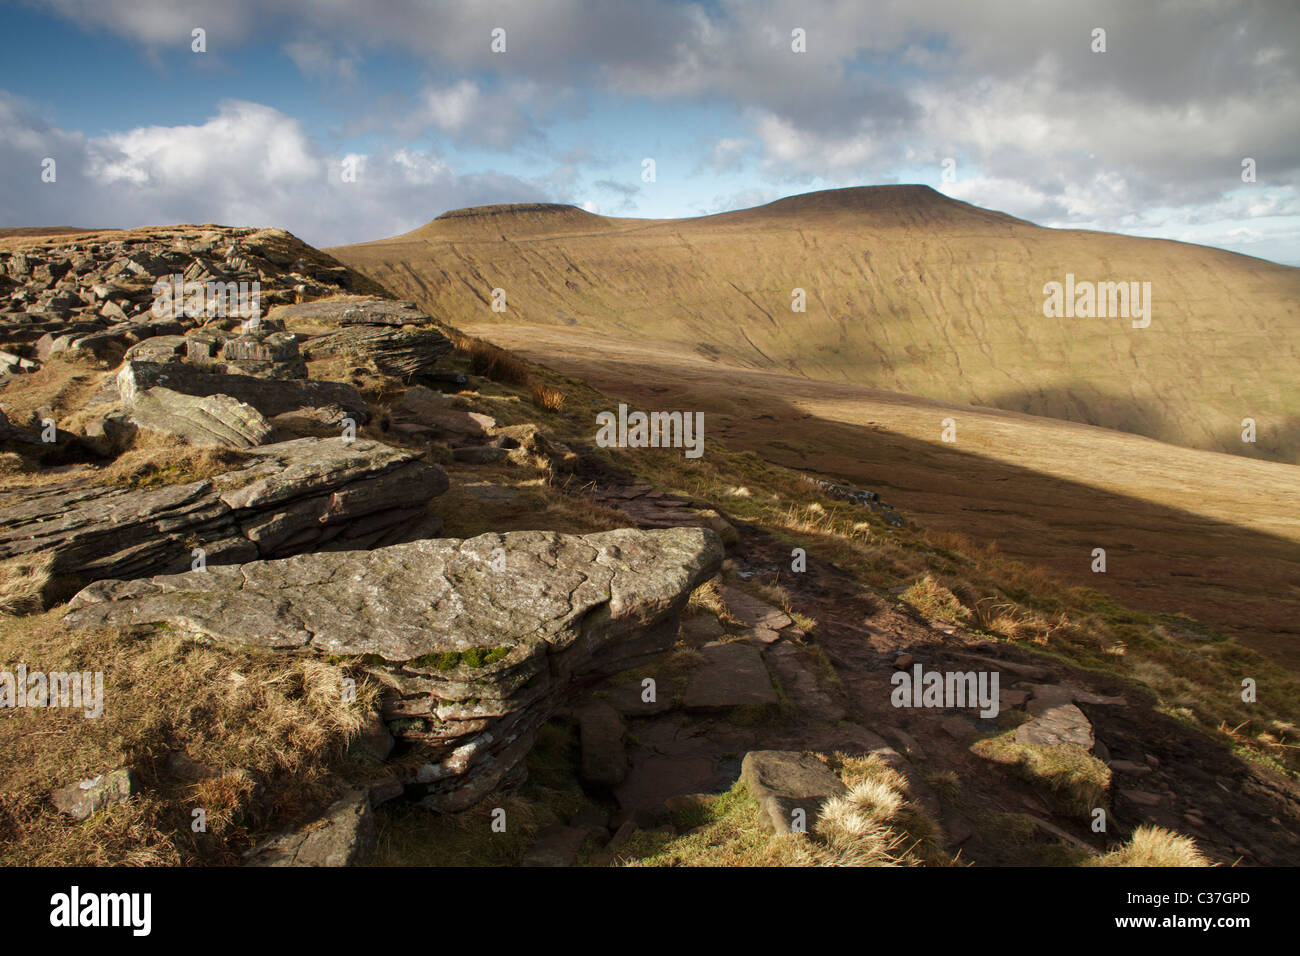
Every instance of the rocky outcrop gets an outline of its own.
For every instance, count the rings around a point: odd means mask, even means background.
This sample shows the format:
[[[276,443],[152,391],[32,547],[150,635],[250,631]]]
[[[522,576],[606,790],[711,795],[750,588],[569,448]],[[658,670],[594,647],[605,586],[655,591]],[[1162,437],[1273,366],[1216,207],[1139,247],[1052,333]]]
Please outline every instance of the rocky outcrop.
[[[85,482],[55,483],[6,495],[10,503],[0,509],[0,559],[43,552],[54,555],[54,571],[95,580],[107,577],[128,578],[189,569],[195,548],[202,548],[208,564],[222,564],[295,554],[322,548],[366,548],[421,533],[419,522],[427,518],[427,501],[448,489],[446,473],[412,453],[371,441],[307,438],[249,449],[246,465],[208,479],[148,488],[97,485]]]
[[[76,625],[165,625],[223,643],[329,656],[358,656],[392,690],[383,712],[395,737],[422,757],[406,783],[423,789],[426,804],[441,811],[465,808],[501,783],[515,780],[541,726],[584,678],[621,671],[667,649],[677,637],[679,614],[692,590],[717,571],[723,557],[720,541],[707,529],[619,530],[579,536],[536,531],[417,541],[372,550],[311,554],[134,581],[100,581],[74,596],[66,621]]]
[[[420,311],[410,300],[398,300],[353,297],[331,299],[284,306],[276,310],[276,317],[282,319],[310,320],[327,324],[344,326],[353,325],[386,326],[429,326],[434,321],[427,313]]]
[[[370,362],[381,373],[404,379],[433,369],[441,357],[452,350],[452,342],[435,329],[393,328],[387,325],[370,326],[353,324],[339,330],[314,337],[303,346],[304,353],[311,358],[339,355],[360,363]]]
[[[0,377],[28,372],[53,358],[111,366],[122,360],[124,352],[151,337],[176,335],[204,323],[208,314],[188,314],[183,307],[163,319],[153,313],[157,280],[178,276],[189,283],[258,284],[260,309],[343,293],[383,294],[381,287],[282,230],[201,226],[174,226],[5,240],[0,245],[0,354]],[[374,316],[403,316],[411,310],[381,299],[364,299]],[[410,316],[404,324],[421,321]]]

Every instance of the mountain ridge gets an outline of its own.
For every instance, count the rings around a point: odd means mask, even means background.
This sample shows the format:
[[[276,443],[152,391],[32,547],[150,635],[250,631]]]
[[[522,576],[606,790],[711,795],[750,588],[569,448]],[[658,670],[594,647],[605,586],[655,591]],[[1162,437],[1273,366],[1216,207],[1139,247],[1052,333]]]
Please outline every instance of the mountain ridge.
[[[584,327],[612,336],[666,341],[743,366],[1069,420],[1130,432],[1178,445],[1293,463],[1300,460],[1300,400],[1287,371],[1300,363],[1300,269],[1195,244],[1080,230],[1056,230],[955,200],[924,186],[877,186],[808,193],[745,210],[679,220],[612,219],[569,207],[477,207],[451,213],[405,235],[328,251],[425,308],[468,326],[496,322]],[[1045,285],[1070,276],[1089,282],[1151,282],[1153,320],[1149,328],[1132,328],[1126,317],[1050,319],[1043,312]],[[492,312],[492,289],[506,290],[507,313]],[[1256,420],[1257,442],[1241,442],[1244,418]],[[803,290],[805,312],[793,312],[797,290]]]

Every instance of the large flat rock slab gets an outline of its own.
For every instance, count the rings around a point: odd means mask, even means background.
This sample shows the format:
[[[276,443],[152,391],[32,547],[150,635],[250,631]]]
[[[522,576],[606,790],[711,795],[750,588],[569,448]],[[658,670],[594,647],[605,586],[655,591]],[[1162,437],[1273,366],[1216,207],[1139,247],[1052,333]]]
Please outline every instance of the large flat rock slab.
[[[773,631],[778,631],[792,624],[793,620],[783,611],[737,588],[725,585],[722,590],[723,600],[729,612],[747,628],[761,628]]]
[[[749,643],[734,642],[709,644],[699,650],[706,660],[691,676],[682,702],[687,709],[702,710],[728,709],[743,706],[777,705],[779,699],[759,650]]]
[[[778,833],[811,832],[824,802],[847,791],[845,785],[828,766],[810,754],[788,751],[753,751],[746,754],[742,762],[741,777],[763,811],[763,823]]]
[[[132,581],[100,581],[77,593],[65,620],[72,625],[134,627],[166,624],[172,631],[230,644],[330,657],[357,656],[393,691],[383,708],[394,736],[417,748],[426,760],[408,782],[426,787],[426,802],[436,809],[460,809],[474,802],[517,769],[541,726],[585,676],[615,673],[671,646],[689,593],[718,570],[724,553],[716,535],[706,529],[618,530],[580,536],[538,531],[483,535],[470,539],[427,539],[366,551],[324,552]]]

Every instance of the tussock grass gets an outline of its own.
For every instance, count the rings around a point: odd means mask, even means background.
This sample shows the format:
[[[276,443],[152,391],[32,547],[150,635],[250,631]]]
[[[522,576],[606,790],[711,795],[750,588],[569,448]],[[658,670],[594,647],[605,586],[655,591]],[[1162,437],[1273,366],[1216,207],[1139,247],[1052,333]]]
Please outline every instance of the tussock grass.
[[[189,641],[164,630],[148,634],[66,628],[57,611],[25,619],[0,616],[0,665],[11,670],[20,662],[31,670],[103,672],[104,715],[88,720],[82,710],[17,708],[0,717],[0,862],[9,865],[138,865],[232,863],[265,830],[286,824],[331,800],[340,771],[348,771],[343,751],[376,704],[377,688],[358,672],[355,701],[346,699],[343,682],[349,671],[319,661],[272,653],[230,651]],[[81,825],[66,819],[48,800],[52,790],[121,766],[130,768],[140,781],[141,793],[123,805],[99,813]],[[171,758],[178,754],[211,771],[198,780],[172,772]],[[208,833],[193,833],[191,811],[198,806],[207,811]]]
[[[1103,867],[1208,867],[1214,864],[1202,854],[1192,839],[1156,826],[1145,825],[1138,828],[1127,843],[1089,862],[1089,865]]]
[[[562,409],[567,398],[566,393],[555,387],[539,383],[532,386],[531,395],[533,404],[546,411],[557,412]]]
[[[468,357],[470,371],[477,375],[482,375],[496,382],[513,385],[527,385],[530,380],[528,365],[509,352],[487,342],[466,335],[458,335],[453,339],[456,350]]]
[[[906,780],[877,757],[857,758],[835,755],[829,758],[842,774],[849,792],[827,802],[809,834],[775,835],[765,828],[760,807],[741,780],[726,793],[699,802],[676,815],[678,833],[638,832],[620,852],[618,863],[635,866],[914,866],[929,862],[947,863],[935,849],[936,824],[910,800]]]
[[[928,618],[942,620],[957,624],[965,623],[971,616],[970,610],[961,603],[953,592],[942,584],[932,575],[927,573],[903,592],[902,599]]]
[[[0,614],[17,615],[35,613],[45,610],[44,594],[52,579],[54,556],[48,553],[16,557],[0,562]]]

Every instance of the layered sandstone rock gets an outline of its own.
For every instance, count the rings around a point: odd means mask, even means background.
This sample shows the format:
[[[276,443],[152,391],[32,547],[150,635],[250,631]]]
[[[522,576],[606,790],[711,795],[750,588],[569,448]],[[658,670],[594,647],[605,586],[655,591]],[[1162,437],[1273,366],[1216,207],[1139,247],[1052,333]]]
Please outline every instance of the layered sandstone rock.
[[[246,465],[208,479],[154,487],[103,486],[81,480],[8,493],[0,514],[0,559],[39,553],[52,554],[55,572],[90,578],[128,578],[178,571],[191,567],[195,548],[202,548],[206,562],[218,564],[289,555],[322,548],[365,548],[429,530],[427,502],[448,489],[448,479],[442,469],[408,452],[368,440],[316,439],[306,438],[248,449]]]
[[[724,554],[716,536],[705,528],[650,531],[623,529],[580,536],[536,531],[417,541],[373,550],[310,554],[133,581],[100,581],[74,596],[66,619],[74,625],[160,625],[222,643],[333,657],[358,655],[392,689],[383,712],[395,737],[422,758],[405,783],[423,788],[427,805],[440,810],[462,809],[517,775],[540,727],[583,679],[624,670],[670,647],[677,635],[679,614],[693,589],[716,572]]]

